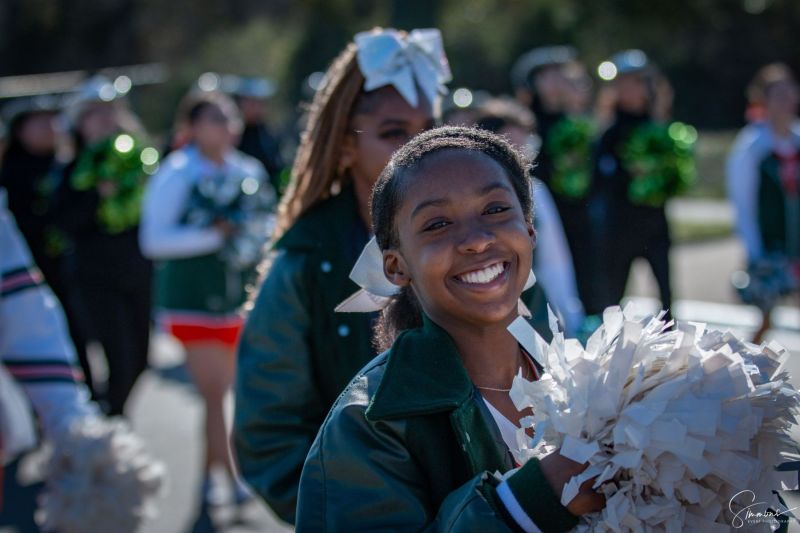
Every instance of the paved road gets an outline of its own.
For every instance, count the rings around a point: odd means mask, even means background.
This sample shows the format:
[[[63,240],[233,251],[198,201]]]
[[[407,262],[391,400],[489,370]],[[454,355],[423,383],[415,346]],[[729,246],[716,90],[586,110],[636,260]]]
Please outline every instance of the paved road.
[[[154,368],[139,381],[131,401],[131,415],[136,431],[149,442],[153,454],[166,462],[170,475],[169,490],[160,506],[162,510],[158,518],[146,524],[142,531],[150,533],[180,533],[194,531],[198,533],[212,531],[208,526],[209,518],[224,526],[219,529],[231,532],[277,532],[292,531],[289,527],[282,525],[260,501],[254,500],[246,506],[239,517],[232,506],[218,508],[211,516],[199,513],[199,492],[202,457],[201,438],[202,430],[202,411],[199,398],[191,386],[181,362],[180,348],[167,338],[156,336],[153,356]]]

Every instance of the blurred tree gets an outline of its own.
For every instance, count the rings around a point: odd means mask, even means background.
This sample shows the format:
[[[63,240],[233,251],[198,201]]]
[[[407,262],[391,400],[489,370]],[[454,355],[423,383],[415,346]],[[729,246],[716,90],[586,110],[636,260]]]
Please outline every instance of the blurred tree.
[[[440,19],[441,0],[391,0],[390,4],[391,6],[388,20],[390,26],[407,31],[416,28],[422,28],[435,27]]]
[[[598,63],[620,48],[641,47],[659,64],[675,85],[675,116],[706,128],[736,127],[743,122],[744,88],[759,65],[779,59],[800,70],[800,48],[795,37],[800,23],[800,3],[796,0],[615,0],[383,0],[127,0],[5,0],[0,3],[0,75],[94,68],[146,61],[164,61],[172,67],[173,79],[162,102],[173,106],[174,98],[204,69],[273,76],[281,85],[280,100],[289,109],[306,97],[301,89],[307,74],[325,68],[354,33],[378,25],[391,25],[404,29],[435,25],[442,29],[456,84],[486,89],[494,93],[510,91],[509,68],[520,54],[535,46],[557,43],[575,43],[593,73]],[[154,124],[166,124],[165,112],[148,98]]]
[[[0,75],[24,74],[83,68],[94,68],[136,62],[141,56],[141,41],[144,37],[131,22],[137,10],[138,0],[106,0],[99,2],[88,0],[73,0],[69,2],[54,0],[3,0],[0,4]]]

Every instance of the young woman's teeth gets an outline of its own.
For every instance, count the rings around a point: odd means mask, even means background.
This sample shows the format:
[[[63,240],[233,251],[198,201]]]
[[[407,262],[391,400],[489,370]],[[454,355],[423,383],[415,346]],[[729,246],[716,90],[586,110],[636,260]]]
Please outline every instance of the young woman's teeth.
[[[483,284],[488,283],[494,280],[504,271],[504,267],[502,263],[498,263],[477,271],[469,272],[459,277],[460,280],[467,283],[478,284]]]

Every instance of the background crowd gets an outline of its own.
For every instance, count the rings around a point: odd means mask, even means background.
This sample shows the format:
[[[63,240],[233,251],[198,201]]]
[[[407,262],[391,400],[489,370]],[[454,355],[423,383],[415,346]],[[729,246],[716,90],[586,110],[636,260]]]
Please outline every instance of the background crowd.
[[[305,2],[283,29],[275,21],[288,7],[277,1],[259,9],[247,1],[203,7],[186,25],[129,1],[94,13],[96,20],[134,11],[132,27],[109,37],[104,51],[90,56],[91,39],[70,41],[72,50],[47,55],[49,36],[18,56],[9,51],[26,37],[19,28],[5,33],[3,73],[16,76],[0,78],[0,115],[3,121],[0,186],[36,265],[62,306],[86,387],[107,415],[125,415],[128,398],[148,364],[151,332],[167,333],[181,343],[190,377],[203,401],[205,455],[200,500],[212,506],[224,499],[211,474],[217,466],[230,475],[233,502],[242,506],[252,499],[251,489],[238,479],[227,436],[224,398],[237,380],[236,450],[247,481],[285,521],[293,522],[294,504],[285,444],[259,439],[287,423],[263,405],[287,406],[267,395],[306,393],[307,383],[266,379],[287,370],[255,361],[255,353],[269,353],[292,332],[311,341],[290,351],[308,353],[308,378],[319,390],[292,405],[309,436],[294,436],[301,462],[324,413],[354,372],[375,354],[369,340],[369,316],[331,321],[293,314],[287,291],[269,272],[298,272],[300,291],[320,290],[320,309],[342,300],[352,288],[332,279],[347,273],[371,234],[365,208],[369,189],[394,148],[434,124],[474,125],[503,135],[536,160],[534,202],[538,243],[533,264],[539,283],[526,301],[538,330],[547,336],[547,302],[557,313],[567,334],[581,338],[595,328],[604,308],[623,301],[633,260],[646,259],[657,283],[659,304],[670,311],[674,299],[669,255],[674,234],[666,206],[671,199],[717,188],[729,197],[746,257],[730,284],[744,303],[757,306],[763,319],[754,338],[760,341],[769,329],[772,309],[778,305],[797,306],[800,272],[800,90],[795,73],[800,59],[780,30],[759,41],[769,20],[799,20],[792,2],[752,0],[736,8],[653,6],[652,21],[662,11],[671,15],[650,34],[629,24],[640,16],[632,6],[621,7],[615,20],[597,15],[602,7],[542,2],[532,9],[514,1],[508,9],[493,10],[490,2],[468,2],[460,14],[449,2],[391,2],[360,18],[334,3]],[[396,93],[365,106],[345,96],[354,58],[341,55],[325,74],[321,71],[356,30],[387,20],[384,11],[402,27],[441,26],[454,80],[443,100],[410,107]],[[320,160],[321,145],[347,146],[347,127],[335,117],[360,117],[356,128],[388,152],[355,146],[339,160]],[[753,39],[719,40],[715,48],[691,31],[700,16]],[[214,28],[199,47],[197,28],[212,28],[211,18],[222,13],[244,26],[241,31]],[[32,32],[46,22],[23,3],[9,4],[4,15],[27,18]],[[357,357],[318,368],[322,351],[359,352]],[[64,33],[80,28],[87,20],[56,16]],[[704,135],[724,142],[714,156],[702,151]],[[162,46],[166,63],[103,68],[161,58],[150,47]],[[331,240],[330,249],[306,253],[310,238]],[[600,47],[591,44],[602,28],[629,29],[608,35]],[[260,455],[273,445],[281,464],[271,465]],[[379,121],[383,114],[404,117],[393,129]],[[742,127],[735,139],[707,129]],[[88,353],[100,346],[107,372]],[[153,43],[138,36],[137,25],[150,27]],[[39,74],[73,64],[82,71]],[[327,194],[344,183],[337,206]],[[506,36],[496,29],[519,15]],[[214,55],[249,48],[241,58]],[[251,50],[264,42],[269,50],[261,58]],[[67,63],[70,54],[87,55],[84,62]],[[236,351],[244,368],[236,379]],[[665,38],[667,22],[680,28]],[[312,207],[331,204],[329,214]]]

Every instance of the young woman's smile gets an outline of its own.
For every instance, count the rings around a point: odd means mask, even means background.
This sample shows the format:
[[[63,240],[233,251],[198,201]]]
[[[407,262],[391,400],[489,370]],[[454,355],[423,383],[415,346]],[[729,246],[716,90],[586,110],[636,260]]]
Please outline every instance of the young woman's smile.
[[[517,302],[530,271],[535,238],[533,228],[524,216],[522,208],[504,168],[492,158],[482,153],[463,150],[448,150],[428,157],[402,186],[402,202],[395,219],[399,248],[385,251],[385,266],[390,278],[401,285],[410,283],[425,312],[439,323],[455,320],[475,325],[494,323],[515,318],[517,310]]]
[[[511,263],[504,261],[494,261],[488,266],[461,274],[455,276],[455,280],[474,290],[490,290],[504,282],[507,281],[509,269]]]

